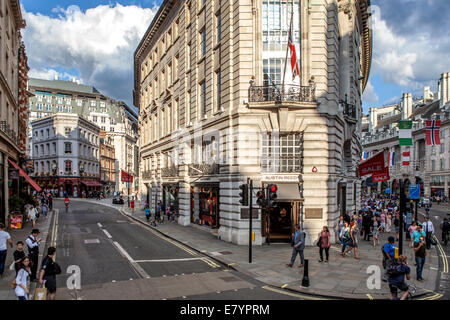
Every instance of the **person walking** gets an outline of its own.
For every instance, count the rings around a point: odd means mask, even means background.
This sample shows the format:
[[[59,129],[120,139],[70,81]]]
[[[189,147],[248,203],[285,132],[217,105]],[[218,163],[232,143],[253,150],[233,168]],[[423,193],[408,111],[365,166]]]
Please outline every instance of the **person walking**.
[[[344,258],[349,251],[354,250],[354,258],[359,260],[360,259],[358,256],[357,250],[358,246],[358,242],[357,238],[359,231],[356,224],[354,224],[351,229],[350,232],[350,238],[348,243],[348,247],[346,251],[344,252],[343,256]]]
[[[37,280],[37,271],[38,263],[39,249],[39,245],[42,240],[42,238],[37,238],[38,234],[40,233],[38,229],[33,229],[30,236],[26,239],[26,241],[28,248],[29,257],[31,261],[31,281],[33,282]]]
[[[447,218],[444,218],[443,222],[440,224],[440,228],[442,231],[442,242],[443,242],[446,247],[448,243],[448,234],[450,230],[450,224]]]
[[[297,224],[295,227],[295,232],[293,235],[292,243],[293,247],[293,249],[290,263],[286,265],[292,268],[293,264],[294,265],[297,254],[299,254],[300,255],[301,263],[298,267],[303,267],[304,263],[304,253],[303,251],[305,247],[305,237],[304,232],[300,229],[300,225]]]
[[[30,285],[30,278],[31,272],[30,267],[31,261],[29,257],[25,256],[19,260],[19,269],[16,275],[16,282],[15,293],[19,301],[20,300],[28,300],[29,291]]]
[[[400,215],[399,213],[395,213],[394,224],[396,235],[396,241],[400,240],[399,239],[399,227],[400,219]]]
[[[341,231],[342,244],[341,255],[342,256],[344,257],[344,253],[350,239],[350,228],[348,223],[346,222],[344,223],[344,227]]]
[[[147,205],[145,208],[145,213],[147,221],[151,220],[150,219],[150,209]]]
[[[0,223],[0,278],[3,277],[3,276],[5,265],[7,254],[7,245],[9,244],[12,249],[13,246],[13,242],[12,242],[10,234],[8,232],[4,231],[5,227],[4,223]]]
[[[24,251],[23,248],[24,243],[22,241],[18,241],[17,244],[17,248],[14,252],[13,254],[15,263],[14,266],[15,266],[16,276],[21,266],[20,264],[21,260],[26,256]]]
[[[407,256],[400,255],[398,259],[398,263],[396,265],[396,270],[397,272],[389,277],[389,286],[391,294],[391,300],[395,300],[397,296],[397,288],[404,292],[400,300],[405,300],[407,297],[409,292],[409,288],[405,281],[405,275],[407,280],[410,280],[410,268],[407,264]]]
[[[324,262],[328,262],[329,258],[329,249],[331,245],[330,238],[330,234],[329,230],[327,226],[323,226],[323,229],[320,234],[320,241],[319,248],[320,258],[319,262]],[[323,252],[325,249],[325,253],[326,257],[325,261],[323,259]]]
[[[432,237],[434,233],[434,229],[433,224],[429,219],[429,217],[425,217],[425,221],[422,228],[425,232],[426,236],[426,247],[429,251],[431,248],[431,237]]]
[[[340,235],[342,230],[343,229],[345,224],[343,216],[340,216],[339,220],[336,226],[335,232],[336,238],[337,236],[336,242],[338,242],[342,244],[342,239]]]
[[[422,274],[423,268],[425,262],[426,252],[424,241],[424,237],[422,235],[419,239],[419,242],[414,244],[414,248],[416,265],[417,277],[416,279],[421,282],[425,280],[422,278]]]
[[[371,214],[368,212],[366,212],[363,217],[364,238],[364,240],[369,241],[370,241],[371,229],[371,223],[372,219],[371,218]]]
[[[413,235],[412,235],[414,243],[418,243],[420,239],[420,237],[424,236],[424,240],[426,237],[426,233],[422,230],[422,226],[419,224],[416,229],[413,233]]]
[[[373,241],[373,245],[375,248],[376,244],[380,244],[379,241],[379,236],[381,227],[379,223],[378,222],[376,217],[374,217],[373,220],[372,227],[371,231],[372,231]]]
[[[390,212],[389,211],[386,215],[386,232],[389,233],[391,232],[392,220],[392,216]]]
[[[29,211],[29,218],[32,223],[32,228],[36,227],[35,226],[36,221],[38,214],[38,212],[36,208],[34,207],[36,206],[31,205],[31,207]]]
[[[53,259],[56,252],[56,247],[49,247],[47,255],[43,260],[39,278],[39,284],[41,285],[45,284],[48,292],[47,296],[48,300],[55,300],[56,292],[57,288],[56,283],[56,275],[61,273],[61,270],[59,266]]]
[[[45,219],[47,217],[48,207],[47,203],[45,201],[42,205],[42,213]]]
[[[49,193],[48,197],[49,211],[52,211],[53,209],[53,197],[51,193]]]
[[[411,227],[410,225],[408,229],[410,236],[410,243],[409,247],[412,248],[413,248],[414,239],[413,235],[414,233],[417,229],[417,225],[416,221],[413,221],[411,225]]]
[[[382,251],[383,257],[383,262],[384,274],[382,280],[386,282],[388,279],[387,271],[391,265],[395,264],[395,240],[393,236],[389,236],[388,239],[388,243],[386,243],[383,247]]]

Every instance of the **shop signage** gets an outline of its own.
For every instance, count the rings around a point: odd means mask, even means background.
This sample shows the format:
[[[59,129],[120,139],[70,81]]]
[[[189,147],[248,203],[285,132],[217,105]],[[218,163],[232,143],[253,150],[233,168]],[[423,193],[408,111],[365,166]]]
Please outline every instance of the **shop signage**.
[[[249,212],[249,208],[241,208],[241,219],[249,219],[250,217]],[[256,208],[252,209],[252,214],[253,212],[252,218],[254,219],[258,219],[258,213],[259,209],[254,209]]]
[[[323,217],[323,209],[321,208],[305,208],[305,219],[322,219]]]
[[[279,174],[271,175],[265,175],[263,174],[261,178],[261,181],[276,182],[298,182],[299,180],[298,175],[277,175]]]

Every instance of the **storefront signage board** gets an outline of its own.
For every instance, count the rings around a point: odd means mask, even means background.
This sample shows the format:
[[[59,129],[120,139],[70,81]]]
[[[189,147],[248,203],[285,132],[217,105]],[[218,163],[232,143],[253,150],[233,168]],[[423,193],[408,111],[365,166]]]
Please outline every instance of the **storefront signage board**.
[[[261,181],[274,182],[298,182],[299,178],[298,179],[298,175],[285,175],[271,174],[267,175],[267,174],[261,176]]]
[[[305,219],[322,219],[323,217],[323,209],[321,208],[305,208]]]

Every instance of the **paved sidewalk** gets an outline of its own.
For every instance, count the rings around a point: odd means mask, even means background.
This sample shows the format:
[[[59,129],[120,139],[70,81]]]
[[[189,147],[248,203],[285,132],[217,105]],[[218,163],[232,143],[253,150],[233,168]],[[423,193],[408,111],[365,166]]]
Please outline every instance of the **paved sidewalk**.
[[[215,230],[193,224],[185,227],[165,220],[163,224],[158,224],[155,229],[171,238],[179,241],[192,248],[205,254],[218,261],[269,285],[300,292],[336,298],[367,299],[390,299],[388,283],[381,282],[381,288],[369,290],[367,286],[367,281],[370,275],[367,271],[368,267],[374,265],[380,267],[382,274],[381,260],[381,246],[387,242],[387,237],[394,234],[382,234],[380,238],[380,245],[373,247],[372,243],[360,239],[358,251],[360,260],[355,260],[352,253],[345,258],[340,256],[340,246],[334,245],[330,248],[330,258],[328,263],[319,263],[319,249],[315,246],[305,248],[305,259],[309,259],[309,273],[310,287],[301,287],[303,268],[289,268],[285,265],[290,261],[292,249],[289,244],[276,244],[257,246],[253,246],[253,255],[251,265],[248,257],[249,251],[248,246],[240,246],[219,240]],[[411,268],[411,279],[408,283],[416,285],[417,290],[415,296],[419,297],[434,291],[437,283],[439,259],[436,248],[432,248],[428,253],[423,272],[423,278],[427,280],[421,283],[415,280],[416,272],[413,248],[408,248],[408,241],[405,241],[404,253],[408,258],[408,264]],[[130,217],[148,226],[142,207],[133,212],[125,205],[112,205],[111,199],[104,199],[100,201],[86,200],[109,206],[118,209]]]
[[[17,300],[14,289],[10,288],[10,285],[16,275],[13,264],[14,260],[13,253],[17,247],[16,245],[17,241],[24,241],[24,251],[27,256],[28,254],[28,249],[25,240],[31,233],[32,227],[31,222],[25,222],[22,229],[4,229],[9,233],[14,244],[13,248],[8,247],[6,263],[4,275],[0,280],[0,300]],[[51,220],[53,215],[53,211],[48,214],[47,218],[41,216],[36,223],[35,226],[40,232],[39,236],[43,239],[39,247],[40,251],[38,263],[39,263],[38,270],[44,254],[44,248],[45,248]],[[31,299],[37,284],[32,282],[30,290],[30,299]]]

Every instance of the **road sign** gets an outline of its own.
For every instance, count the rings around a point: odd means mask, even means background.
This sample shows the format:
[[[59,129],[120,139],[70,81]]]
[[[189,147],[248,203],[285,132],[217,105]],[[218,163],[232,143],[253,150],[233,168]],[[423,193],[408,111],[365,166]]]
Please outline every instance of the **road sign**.
[[[386,194],[390,194],[391,192],[391,188],[386,188],[385,191]]]
[[[409,189],[410,199],[420,199],[420,185],[409,185]]]

